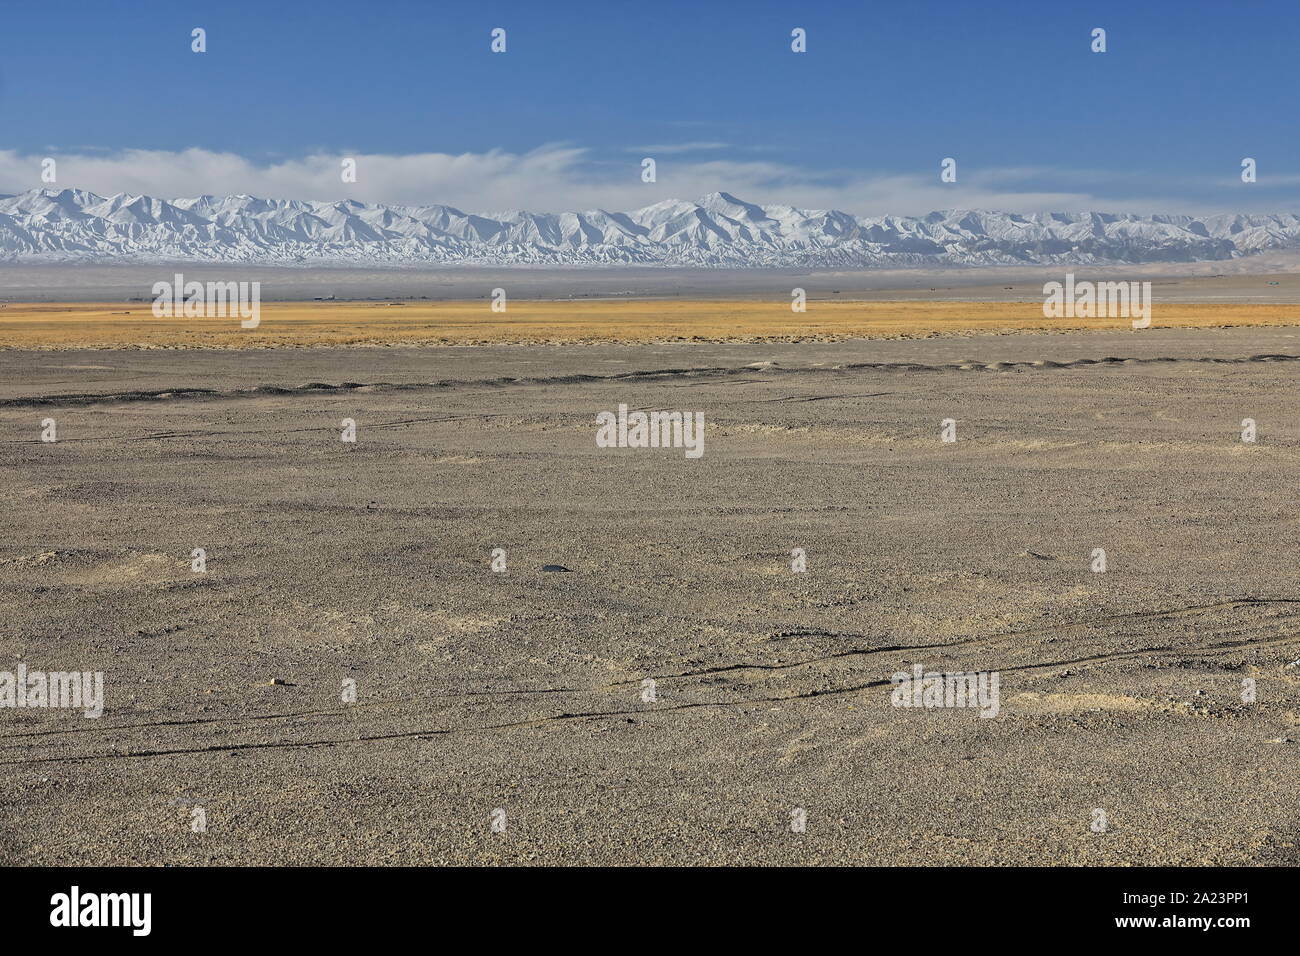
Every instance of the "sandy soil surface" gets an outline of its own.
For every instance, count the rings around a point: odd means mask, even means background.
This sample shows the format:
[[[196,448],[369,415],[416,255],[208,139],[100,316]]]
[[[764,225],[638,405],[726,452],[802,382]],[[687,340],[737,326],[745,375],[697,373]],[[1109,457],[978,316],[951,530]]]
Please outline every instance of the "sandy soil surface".
[[[548,345],[619,343],[833,342],[866,338],[886,339],[986,335],[1019,331],[1134,330],[1131,318],[1044,318],[1041,295],[1036,301],[810,301],[805,312],[793,313],[788,296],[783,302],[708,299],[557,302],[530,300],[508,302],[505,312],[492,312],[488,302],[263,302],[256,328],[244,329],[238,317],[155,318],[149,306],[118,303],[0,304],[0,349],[140,348],[145,349],[243,349],[376,346],[381,347],[511,344]],[[1150,325],[1162,328],[1197,328],[1300,325],[1300,305],[1284,303],[1177,302],[1153,298]]]
[[[1300,666],[1295,492],[1300,453],[1299,331],[1244,328],[784,344],[223,351],[9,351],[0,353],[0,489],[7,532],[0,541],[0,661],[32,668],[104,671],[106,707],[98,721],[58,710],[0,710],[0,863],[825,863],[1296,864]],[[913,666],[1000,674],[1001,712],[891,707],[890,674]],[[619,406],[704,412],[706,450],[597,448],[595,415]],[[1240,441],[1242,418],[1258,421],[1258,443]],[[940,421],[956,419],[958,442],[940,442]],[[191,549],[207,549],[207,573],[191,571]],[[41,420],[53,417],[59,441],[40,442]],[[790,571],[793,548],[807,550],[807,573]],[[342,419],[356,419],[357,442],[340,442]],[[190,832],[194,807],[206,811],[207,832]],[[1107,572],[1091,571],[1093,548],[1106,549]],[[506,550],[507,571],[490,571],[492,549]],[[1257,701],[1242,702],[1243,678],[1256,681]],[[806,833],[790,829],[795,809],[807,811]],[[642,700],[643,679],[656,679],[657,700]],[[357,703],[341,700],[345,680],[356,680]]]

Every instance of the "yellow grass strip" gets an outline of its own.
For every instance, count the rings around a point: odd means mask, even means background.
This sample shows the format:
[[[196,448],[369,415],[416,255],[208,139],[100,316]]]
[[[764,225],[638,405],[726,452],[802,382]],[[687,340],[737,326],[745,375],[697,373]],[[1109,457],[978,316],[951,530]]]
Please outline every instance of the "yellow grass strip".
[[[408,302],[404,304],[341,302],[263,302],[259,328],[242,330],[237,318],[159,319],[152,316],[150,303],[110,304],[0,304],[0,348],[266,348],[271,347],[617,343],[834,341],[852,338],[917,338],[1033,330],[1131,329],[1129,319],[1045,319],[1039,302],[809,302],[807,313],[793,314],[787,302],[686,300],[586,301],[510,301],[507,313],[492,313],[487,300],[464,302]],[[1185,304],[1156,302],[1153,306],[1152,327],[1300,326],[1300,304]]]

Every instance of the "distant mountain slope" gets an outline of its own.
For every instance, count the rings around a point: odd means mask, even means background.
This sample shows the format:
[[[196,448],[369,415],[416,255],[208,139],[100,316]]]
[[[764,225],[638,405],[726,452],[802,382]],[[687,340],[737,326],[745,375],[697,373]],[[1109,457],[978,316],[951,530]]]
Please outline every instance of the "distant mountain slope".
[[[0,198],[0,261],[49,261],[88,260],[234,262],[277,264],[337,262],[364,265],[437,263],[458,264],[634,264],[711,267],[826,267],[1196,261],[1226,259],[1266,250],[1300,249],[1300,218],[1296,215],[1137,216],[1096,213],[1022,215],[976,210],[937,211],[924,217],[857,217],[845,212],[750,204],[726,193],[714,193],[696,202],[669,200],[628,212],[505,213],[484,217],[441,205],[414,206],[262,199],[242,195],[169,200],[122,194],[106,198],[82,190],[34,190]]]

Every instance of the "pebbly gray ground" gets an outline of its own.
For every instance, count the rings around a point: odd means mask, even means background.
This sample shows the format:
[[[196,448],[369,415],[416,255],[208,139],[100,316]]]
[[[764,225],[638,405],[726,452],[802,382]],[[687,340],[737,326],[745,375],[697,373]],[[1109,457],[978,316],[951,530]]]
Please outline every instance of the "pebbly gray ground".
[[[603,863],[1248,864],[1299,862],[1300,599],[1296,481],[1300,455],[1300,341],[1295,330],[1153,331],[815,345],[166,352],[0,352],[0,668],[104,671],[106,712],[97,720],[55,709],[0,709],[0,862],[23,864]],[[705,450],[596,448],[595,414],[619,406],[704,412]],[[1000,712],[891,707],[890,674],[912,667],[998,672]],[[39,441],[42,419],[56,419],[58,442]],[[340,441],[342,419],[356,419],[356,444]],[[207,573],[191,571],[192,549],[206,549]],[[1241,441],[1242,419],[1257,421],[1258,442]],[[957,442],[940,441],[941,420],[956,420]],[[791,572],[793,548],[806,550],[807,573]],[[505,550],[506,572],[490,570],[492,549]],[[190,832],[195,807],[206,813],[206,833]]]
[[[865,300],[1043,301],[1045,282],[1063,282],[1067,272],[1084,281],[1151,281],[1153,298],[1161,302],[1294,304],[1300,297],[1300,252],[1268,252],[1227,260],[1205,262],[952,268],[868,269],[753,269],[641,267],[475,267],[471,266],[367,268],[344,266],[263,266],[244,264],[146,264],[82,262],[62,264],[0,263],[0,303],[83,302],[152,302],[154,282],[172,281],[176,272],[198,281],[257,281],[262,301],[421,299],[437,301],[487,299],[495,286],[507,288],[512,299],[563,300],[653,298],[769,300],[788,303],[792,287],[805,288],[810,301]]]

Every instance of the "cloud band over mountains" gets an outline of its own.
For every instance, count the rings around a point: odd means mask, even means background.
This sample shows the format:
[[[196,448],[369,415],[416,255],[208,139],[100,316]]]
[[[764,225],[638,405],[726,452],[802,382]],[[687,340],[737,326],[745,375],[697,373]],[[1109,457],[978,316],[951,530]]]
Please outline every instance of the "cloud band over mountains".
[[[326,152],[261,162],[233,153],[204,150],[49,150],[58,167],[56,184],[41,181],[41,155],[0,150],[0,193],[14,194],[36,188],[72,186],[106,196],[122,193],[153,196],[248,195],[302,199],[356,199],[364,202],[410,205],[449,203],[480,214],[515,209],[542,211],[639,208],[666,199],[728,191],[756,202],[789,204],[808,209],[843,209],[860,216],[923,215],[934,209],[975,208],[1021,212],[1108,210],[1139,213],[1277,212],[1295,208],[1294,188],[1300,177],[1266,169],[1258,182],[1245,189],[1231,169],[1220,178],[1191,183],[1140,180],[1085,170],[961,166],[956,184],[939,182],[939,156],[931,169],[912,172],[810,171],[753,151],[740,158],[721,158],[715,153],[728,144],[708,141],[628,147],[611,156],[569,144],[548,144],[527,152],[433,153],[402,155]],[[657,158],[657,182],[642,183],[640,161],[646,155]],[[339,172],[344,158],[356,160],[356,182],[344,183]]]

